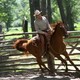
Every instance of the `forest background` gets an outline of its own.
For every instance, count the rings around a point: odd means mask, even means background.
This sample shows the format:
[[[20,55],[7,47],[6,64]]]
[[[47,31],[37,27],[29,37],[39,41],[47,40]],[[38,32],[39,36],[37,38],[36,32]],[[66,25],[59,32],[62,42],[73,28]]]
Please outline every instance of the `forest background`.
[[[28,22],[28,32],[34,30],[31,22],[32,19],[31,14],[31,4],[33,1],[34,6],[33,6],[33,10],[35,10],[35,9],[34,5],[35,7],[36,3],[35,2],[37,1],[38,4],[39,2],[40,1],[40,5],[42,5],[41,8],[42,12],[43,10],[44,12],[47,7],[44,3],[49,1],[50,3],[51,4],[47,6],[50,7],[51,11],[51,13],[52,23],[62,20],[67,22],[69,26],[69,29],[67,29],[71,31],[74,30],[80,30],[80,1],[78,0],[4,0],[0,0],[0,24],[2,27],[2,32],[7,33],[5,34],[9,33],[22,32],[23,32],[22,28],[22,24],[24,17],[25,16]],[[45,15],[48,13],[43,14]]]

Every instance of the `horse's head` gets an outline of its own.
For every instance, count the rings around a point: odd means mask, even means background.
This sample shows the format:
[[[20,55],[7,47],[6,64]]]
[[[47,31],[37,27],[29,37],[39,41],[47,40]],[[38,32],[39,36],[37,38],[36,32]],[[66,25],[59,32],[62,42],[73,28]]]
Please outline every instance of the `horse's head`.
[[[52,29],[57,33],[61,34],[66,37],[67,35],[67,31],[65,27],[65,24],[62,22],[56,22],[58,23],[51,24]]]
[[[15,41],[13,47],[18,50],[21,51],[25,51],[27,49],[24,48],[24,44],[28,42],[28,40],[26,39],[19,39]]]

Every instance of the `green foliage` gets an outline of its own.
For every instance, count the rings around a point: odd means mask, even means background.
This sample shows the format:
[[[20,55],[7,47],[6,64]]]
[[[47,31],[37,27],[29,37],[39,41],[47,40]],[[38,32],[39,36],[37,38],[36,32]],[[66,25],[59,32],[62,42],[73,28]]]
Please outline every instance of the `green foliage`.
[[[0,0],[0,22],[4,22],[6,25],[6,27],[11,27],[22,26],[23,17],[25,16],[27,19],[29,23],[30,21],[30,13],[29,0]],[[69,3],[70,1],[70,5],[72,9],[71,10],[73,11],[71,11],[73,15],[73,19],[75,22],[80,21],[80,1],[78,0],[70,0]],[[51,0],[52,15],[53,22],[60,21],[61,19],[61,18],[58,6],[56,2],[56,0]],[[65,0],[63,0],[64,6],[65,4]]]
[[[79,18],[80,20],[80,1],[78,0],[72,0],[72,8],[73,18],[76,23]]]
[[[74,24],[75,26],[75,30],[80,31],[80,22],[78,22]]]
[[[14,26],[18,26],[21,25],[22,27],[22,23],[24,16],[26,17],[29,22],[30,20],[30,13],[29,9],[30,11],[29,5],[29,1],[27,0],[16,0],[17,5],[13,8],[13,13],[14,11],[13,16],[14,16],[13,19],[13,23],[16,22],[17,22]],[[16,24],[18,23],[19,25]]]
[[[74,22],[78,22],[77,21],[80,17],[79,18],[80,15],[79,10],[80,12],[80,8],[79,4],[80,6],[80,1],[78,0],[70,0],[69,3],[67,3],[65,1],[66,0],[64,0],[65,4],[67,7],[67,4],[71,3],[70,4],[70,9],[71,7],[70,11],[71,9],[72,18]],[[66,1],[68,2],[67,0]]]
[[[52,1],[54,0],[51,0],[51,4],[52,12],[52,22],[60,21],[61,19],[61,18],[58,6],[56,0]]]
[[[15,28],[10,28],[10,30],[4,34],[11,34],[18,33],[22,32],[22,27],[17,27]],[[10,40],[14,38],[18,38],[23,36],[21,35],[17,36],[6,36],[5,38],[6,40]]]
[[[0,22],[4,22],[6,25],[6,27],[7,29],[12,26],[14,27],[15,26],[22,26],[22,21],[24,16],[26,16],[29,22],[30,20],[30,18],[29,13],[30,15],[29,6],[29,1],[27,0],[0,0]],[[14,22],[16,21],[16,25]],[[14,26],[13,24],[14,23]]]
[[[72,16],[73,21],[76,22],[79,20],[80,20],[80,1],[78,0],[69,0],[71,10]],[[52,14],[53,22],[61,20],[61,18],[58,6],[56,2],[56,0],[52,1],[54,0],[51,0]],[[66,1],[68,2],[68,0],[63,0],[61,1],[63,1],[64,9],[65,11],[65,6],[67,6],[67,5]]]
[[[13,5],[15,4],[15,0],[2,0],[0,2],[1,5],[0,5],[0,21],[4,21],[4,22],[7,22],[8,18],[11,19],[12,18],[11,11]],[[10,18],[9,18],[10,17]]]

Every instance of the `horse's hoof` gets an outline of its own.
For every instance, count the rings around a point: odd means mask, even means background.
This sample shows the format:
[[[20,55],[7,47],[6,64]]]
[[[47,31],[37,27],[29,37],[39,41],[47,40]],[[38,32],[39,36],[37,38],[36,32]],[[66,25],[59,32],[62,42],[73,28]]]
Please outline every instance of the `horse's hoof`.
[[[52,76],[56,76],[56,73],[54,72],[49,72],[49,75]]]
[[[78,70],[77,68],[77,72],[80,72],[79,68]]]
[[[68,69],[66,69],[65,72],[68,72]]]

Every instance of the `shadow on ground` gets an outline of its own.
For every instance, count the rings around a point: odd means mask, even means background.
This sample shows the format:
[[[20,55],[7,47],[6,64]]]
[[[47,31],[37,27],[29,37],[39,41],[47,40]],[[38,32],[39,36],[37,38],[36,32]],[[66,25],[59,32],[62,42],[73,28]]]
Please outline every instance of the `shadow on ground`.
[[[11,73],[12,72],[8,73],[0,73],[0,80],[80,80],[80,72],[77,72],[65,73],[60,72],[55,75],[57,76],[53,76],[46,73],[46,74],[41,75],[39,72],[35,71],[30,71],[26,70],[28,71],[23,72],[25,71],[21,72],[17,72]]]
[[[70,80],[70,78],[68,77],[64,77],[62,78],[58,76],[58,78],[49,76],[44,77],[46,76],[38,76],[40,77],[35,77],[29,80]]]

